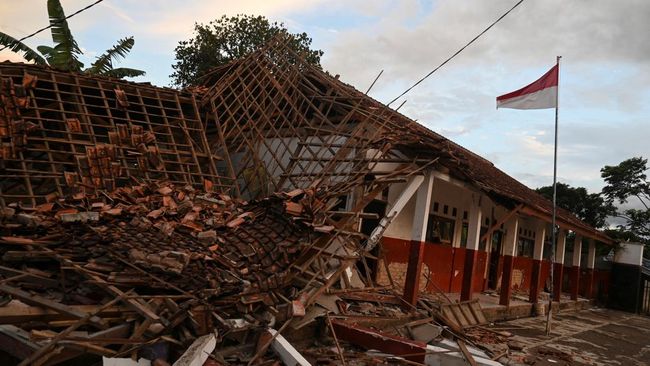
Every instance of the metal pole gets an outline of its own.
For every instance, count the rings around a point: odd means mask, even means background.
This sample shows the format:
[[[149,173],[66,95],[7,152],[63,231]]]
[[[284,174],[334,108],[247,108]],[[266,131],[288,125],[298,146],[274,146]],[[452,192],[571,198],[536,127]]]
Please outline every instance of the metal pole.
[[[553,178],[553,200],[552,216],[551,255],[550,276],[551,280],[549,302],[547,313],[546,331],[546,335],[549,336],[551,331],[552,309],[554,280],[553,276],[555,260],[556,232],[556,200],[557,160],[558,132],[558,120],[559,98],[559,76],[560,72],[559,67],[561,56],[557,56],[556,60],[556,64],[558,68],[558,83],[556,93],[555,123],[554,134],[554,155]]]

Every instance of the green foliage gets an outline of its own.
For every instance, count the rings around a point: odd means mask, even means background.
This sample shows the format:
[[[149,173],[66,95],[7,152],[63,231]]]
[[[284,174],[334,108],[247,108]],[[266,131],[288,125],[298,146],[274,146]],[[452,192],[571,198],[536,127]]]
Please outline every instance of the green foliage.
[[[602,228],[606,226],[607,217],[615,214],[617,209],[609,202],[602,198],[600,194],[594,193],[589,194],[585,188],[581,187],[572,187],[566,183],[557,182],[557,205],[572,212],[579,218],[592,226],[598,228]],[[550,200],[552,200],[553,194],[553,186],[545,186],[535,190]]]
[[[82,53],[69,28],[64,11],[59,0],[48,0],[47,5],[51,29],[52,40],[55,45],[50,55],[52,62],[50,65],[64,71],[80,71],[83,67],[83,63],[77,59]]]
[[[638,241],[650,246],[650,184],[646,174],[648,170],[647,159],[640,157],[635,157],[626,160],[615,166],[606,166],[601,169],[601,176],[606,184],[600,194],[589,194],[585,188],[579,187],[574,187],[561,183],[557,183],[557,206],[567,209],[584,221],[597,228],[605,228],[607,224],[607,218],[612,216],[623,219],[623,223],[616,228],[607,228],[606,233],[612,238],[622,241]],[[552,186],[538,188],[537,192],[552,200]],[[637,203],[640,208],[629,208],[622,211],[616,207],[615,203],[621,204],[628,203]],[[645,252],[650,255],[650,249]]]
[[[617,200],[621,203],[625,203],[631,197],[637,197],[647,209],[646,201],[650,200],[650,184],[647,180],[647,176],[644,172],[648,170],[647,164],[647,160],[640,157],[634,157],[626,160],[615,166],[606,166],[601,169],[601,175],[604,179],[607,185],[603,188],[603,193],[609,201]]]
[[[26,45],[13,37],[2,32],[0,32],[0,45],[8,47],[11,51],[18,53],[22,53],[24,58],[28,61],[32,61],[36,64],[43,65],[47,65],[47,61],[37,52],[36,52]]]
[[[641,157],[635,157],[626,160],[615,166],[606,166],[601,169],[601,176],[605,180],[606,184],[602,191],[603,196],[611,203],[617,201],[622,204],[630,202],[630,199],[637,198],[630,203],[637,202],[642,208],[630,208],[616,214],[617,216],[624,219],[626,223],[619,225],[618,229],[627,240],[638,241],[650,245],[650,183],[647,178],[646,172],[648,171],[647,160]]]
[[[101,75],[109,77],[119,78],[130,77],[134,77],[141,76],[145,74],[145,72],[141,70],[129,68],[111,68],[111,69],[107,71],[102,73]]]
[[[13,51],[19,53],[27,60],[40,65],[48,65],[56,69],[64,71],[81,72],[94,75],[100,75],[120,78],[125,77],[131,77],[145,75],[144,71],[126,68],[113,68],[113,62],[121,57],[125,57],[134,45],[133,36],[121,40],[113,47],[97,58],[90,68],[83,69],[84,65],[79,59],[82,53],[69,28],[64,10],[59,0],[48,0],[47,5],[52,39],[54,47],[43,45],[37,47],[38,53],[23,43],[8,35],[0,32],[0,45],[7,46]]]
[[[109,49],[102,55],[98,57],[91,67],[85,70],[86,73],[93,74],[103,75],[122,78],[123,77],[132,77],[144,75],[145,71],[127,68],[113,68],[113,62],[119,58],[124,58],[130,51],[134,45],[135,42],[133,36],[119,40],[116,45]]]
[[[312,40],[306,33],[290,34],[283,23],[271,22],[263,16],[241,15],[230,17],[224,16],[207,24],[195,24],[195,30],[193,38],[179,43],[175,50],[176,63],[172,65],[174,72],[170,76],[176,86],[198,85],[202,76],[214,67],[226,64],[236,59],[246,56],[265,44],[277,34],[282,34],[290,38],[293,50],[302,55],[312,64],[320,67],[320,58],[324,52],[320,50],[310,50]]]

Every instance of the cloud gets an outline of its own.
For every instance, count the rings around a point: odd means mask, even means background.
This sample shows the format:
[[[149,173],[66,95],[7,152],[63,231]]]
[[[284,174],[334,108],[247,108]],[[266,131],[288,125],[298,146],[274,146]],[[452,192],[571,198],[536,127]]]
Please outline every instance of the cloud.
[[[560,155],[558,171],[561,180],[597,191],[603,184],[598,171],[605,164],[614,164],[633,156],[650,155],[647,145],[650,90],[650,44],[647,40],[650,0],[627,0],[624,4],[608,0],[527,0],[474,44],[407,95],[401,112],[492,161],[505,171],[533,187],[550,184],[552,175],[553,111],[531,111],[495,110],[495,97],[518,88],[536,79],[554,63],[556,55],[563,55],[560,92]],[[75,17],[68,21],[80,45],[92,52],[102,52],[120,38],[135,35],[136,45],[124,65],[149,71],[146,80],[166,86],[173,61],[173,50],[178,41],[189,38],[195,22],[205,23],[222,16],[240,13],[265,15],[272,20],[282,21],[294,32],[307,32],[314,40],[314,46],[326,51],[322,61],[325,69],[364,92],[382,68],[384,72],[369,94],[382,102],[389,101],[452,54],[514,4],[516,0],[435,0],[379,0],[370,2],[358,0],[268,1],[159,0],[155,1],[110,0]],[[47,24],[47,11],[42,0],[0,1],[0,30],[19,37]],[[61,0],[68,14],[87,5],[89,0]],[[49,42],[49,34],[45,32],[27,43],[32,46]],[[21,59],[4,50],[0,58]]]
[[[650,53],[650,43],[646,42],[647,20],[650,15],[650,2],[643,0],[629,0],[624,6],[608,0],[578,1],[547,0],[542,2],[536,1],[526,1],[457,58],[448,68],[484,65],[510,65],[520,67],[535,67],[552,63],[555,55],[563,55],[568,62],[589,63],[607,61],[635,62],[648,64]],[[413,27],[409,18],[397,23],[394,17],[383,17],[372,26],[346,31],[328,47],[327,67],[353,80],[368,77],[365,71],[369,65],[379,65],[389,69],[391,77],[412,80],[423,75],[458,49],[515,3],[510,0],[484,1],[476,0],[460,2],[451,0],[441,0]],[[355,50],[355,58],[349,57],[349,50]]]
[[[101,2],[100,5],[109,9],[116,15],[121,19],[129,23],[136,23],[136,21],[125,11],[107,2]]]
[[[650,96],[650,44],[647,40],[650,1],[632,0],[622,5],[608,0],[576,1],[547,0],[525,2],[478,41],[403,98],[408,100],[402,112],[491,160],[504,170],[532,187],[550,184],[552,179],[553,111],[496,111],[494,105],[496,96],[516,89],[536,79],[554,63],[556,55],[562,55],[560,126],[560,157],[558,171],[561,180],[597,191],[603,186],[599,171],[604,164],[615,164],[631,156],[648,155],[646,118],[650,112],[646,102]],[[384,75],[371,94],[382,101],[389,101],[452,54],[515,3],[509,0],[484,1],[476,0],[465,1],[439,0],[415,21],[409,18],[381,17],[371,24],[343,30],[325,48],[324,67],[354,85],[367,85],[380,69],[385,69]]]

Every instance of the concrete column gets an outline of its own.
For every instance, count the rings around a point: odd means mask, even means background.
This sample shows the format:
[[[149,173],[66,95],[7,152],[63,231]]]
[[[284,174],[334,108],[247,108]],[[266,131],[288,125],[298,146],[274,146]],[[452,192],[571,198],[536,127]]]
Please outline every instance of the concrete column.
[[[566,243],[567,231],[561,228],[556,239],[557,242],[555,252],[555,258],[553,272],[553,300],[559,302],[561,298],[565,257]]]
[[[503,245],[503,269],[500,290],[500,304],[502,305],[509,306],[512,289],[512,271],[513,269],[515,252],[517,244],[518,230],[518,217],[514,216],[504,224],[506,232]]]
[[[468,218],[468,227],[467,244],[463,276],[463,280],[461,292],[461,301],[471,300],[473,291],[474,276],[476,275],[476,266],[479,247],[480,233],[482,216],[480,198],[473,202],[470,208]]]
[[[424,180],[417,190],[416,199],[416,205],[413,218],[409,257],[403,297],[409,303],[413,305],[417,304],[421,268],[430,209],[433,186],[433,174],[429,171],[426,175]]]
[[[572,300],[577,300],[578,298],[579,287],[580,273],[580,267],[582,244],[583,239],[581,235],[576,234],[573,249],[573,254],[571,271],[570,278],[570,295]]]
[[[536,230],[533,258],[533,263],[529,296],[529,302],[533,303],[537,303],[540,289],[541,274],[542,270],[541,270],[543,258],[543,253],[546,230],[546,223],[541,221],[540,221]]]
[[[593,291],[594,279],[594,272],[596,252],[595,241],[592,239],[588,239],[588,254],[586,260],[586,267],[584,272],[584,276],[586,276],[586,280],[585,297],[589,299],[594,297]]]

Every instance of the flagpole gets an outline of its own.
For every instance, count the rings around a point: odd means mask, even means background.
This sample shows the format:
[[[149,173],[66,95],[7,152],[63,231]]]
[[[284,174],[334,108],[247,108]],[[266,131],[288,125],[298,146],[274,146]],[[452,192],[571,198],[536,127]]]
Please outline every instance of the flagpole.
[[[546,328],[546,335],[549,336],[551,331],[552,307],[554,288],[554,271],[555,257],[556,235],[556,218],[557,174],[557,160],[558,138],[558,121],[559,99],[559,81],[560,71],[559,67],[561,56],[557,56],[556,61],[558,76],[558,81],[555,104],[555,117],[554,140],[554,153],[553,176],[553,196],[552,201],[553,205],[552,212],[551,249],[550,280],[551,279],[549,302],[548,306]]]

